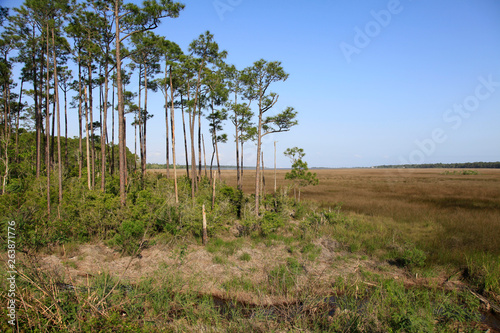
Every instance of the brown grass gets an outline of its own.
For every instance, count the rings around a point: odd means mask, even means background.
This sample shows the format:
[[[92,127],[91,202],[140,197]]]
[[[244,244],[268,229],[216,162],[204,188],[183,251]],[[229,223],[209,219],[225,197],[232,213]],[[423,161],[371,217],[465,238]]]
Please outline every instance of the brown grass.
[[[500,170],[492,169],[478,169],[479,175],[444,174],[444,169],[320,169],[315,171],[319,179],[319,185],[308,187],[302,190],[302,199],[316,202],[323,207],[332,207],[342,202],[342,210],[362,215],[391,219],[400,224],[403,231],[418,233],[409,238],[418,240],[419,246],[430,252],[430,257],[440,262],[452,262],[464,264],[464,255],[487,253],[500,256]],[[255,171],[245,169],[243,180],[243,191],[249,194],[254,192]],[[236,170],[222,170],[222,179],[229,185],[236,186]],[[272,193],[274,186],[274,170],[265,170],[266,187],[266,193]],[[277,170],[277,187],[285,187],[290,184],[284,177],[287,170]]]

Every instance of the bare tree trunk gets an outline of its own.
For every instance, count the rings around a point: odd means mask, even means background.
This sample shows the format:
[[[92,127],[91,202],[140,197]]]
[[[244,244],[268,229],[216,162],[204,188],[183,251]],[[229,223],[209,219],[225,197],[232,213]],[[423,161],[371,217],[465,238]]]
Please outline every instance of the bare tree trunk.
[[[21,105],[23,89],[24,77],[24,75],[21,79],[21,83],[20,88],[18,106],[17,111],[16,122],[16,126],[15,147],[15,158],[16,162],[19,162],[19,131],[20,117]]]
[[[36,141],[36,176],[37,180],[40,176],[41,160],[41,130],[42,124],[41,105],[38,100],[39,96],[38,87],[37,77],[36,64],[35,51],[33,46],[32,53],[32,58],[33,66],[32,70],[34,94],[35,114]],[[33,29],[33,40],[35,37],[35,29]]]
[[[105,184],[106,162],[107,132],[107,120],[108,98],[108,88],[109,80],[108,65],[109,45],[106,45],[105,75],[104,82],[104,90],[103,113],[103,119],[101,125],[101,189],[104,193],[105,189]]]
[[[263,152],[261,152],[262,168],[262,195],[264,198],[265,194],[265,173],[264,160],[264,156]]]
[[[40,71],[39,78],[40,76],[39,85],[39,92],[40,122],[41,135],[40,138],[40,163],[41,161],[40,170],[41,174],[42,163],[45,163],[45,152],[46,150],[45,145],[46,137],[44,125],[44,117],[42,109],[45,106],[46,109],[46,103],[44,99],[45,98],[44,93],[44,84],[43,80],[45,73],[45,61],[43,57],[43,51],[41,54],[41,62]],[[45,110],[45,116],[49,113]]]
[[[50,218],[51,205],[50,200],[50,142],[50,130],[49,107],[49,102],[50,104],[49,95],[49,71],[50,67],[49,60],[49,40],[48,35],[49,31],[48,22],[45,29],[47,34],[46,39],[46,53],[47,57],[46,62],[47,67],[46,76],[46,161],[47,183],[47,213]]]
[[[262,126],[262,113],[259,113],[258,127],[257,144],[256,168],[255,185],[255,213],[257,217],[259,214],[259,205],[260,185],[260,169],[261,147],[261,142],[262,136],[261,138]]]
[[[220,162],[218,148],[218,143],[216,138],[215,147],[216,154],[217,160],[218,171],[219,181],[221,178],[221,173]]]
[[[204,246],[206,245],[208,240],[207,231],[207,224],[206,217],[205,206],[203,203],[202,208],[202,242]]]
[[[148,88],[147,70],[148,70],[147,64],[145,64],[144,76],[145,92],[144,110],[144,114],[143,119],[144,117],[143,128],[143,148],[144,158],[142,162],[142,170],[143,176],[144,178],[146,173],[147,151],[147,122],[148,114],[147,110]]]
[[[192,173],[191,177],[192,181],[192,186],[191,191],[193,203],[194,204],[195,193],[197,188],[197,178],[196,163],[195,148],[194,129],[196,117],[196,113],[195,112],[197,100],[195,98],[195,107],[189,114],[191,142],[191,163],[192,161],[191,168]],[[190,101],[189,82],[188,84],[188,104]]]
[[[164,85],[165,101],[165,117],[166,139],[166,148],[165,152],[166,156],[166,170],[167,178],[170,178],[169,155],[169,149],[170,151],[169,142],[170,142],[169,137],[169,131],[168,110],[168,96],[167,91],[168,87],[167,80],[167,65],[166,63],[165,70],[165,81]],[[170,89],[172,89],[172,86],[170,86]],[[173,99],[173,95],[172,93],[172,97]]]
[[[143,141],[142,128],[142,121],[143,113],[141,107],[141,100],[142,102],[141,95],[141,85],[140,87],[142,72],[142,64],[139,64],[139,73],[138,78],[139,80],[138,84],[139,88],[138,97],[138,108],[137,121],[138,125],[136,123],[136,132],[137,130],[137,126],[138,126],[139,134],[139,143],[140,153],[141,173],[141,180],[144,175],[142,172],[142,162],[144,157],[142,139]],[[136,169],[136,162],[134,165],[134,172]],[[136,158],[137,160],[137,156],[136,154]],[[137,146],[137,141],[136,144]]]
[[[56,101],[57,100],[53,99],[52,104],[52,128],[51,126],[52,133],[50,137],[50,164],[51,168],[52,168],[55,162],[54,154],[55,138],[56,132],[55,134],[56,124]]]
[[[213,174],[213,172],[211,172],[212,191],[212,207],[211,205],[212,210],[213,210],[215,206],[216,188],[216,182],[215,178]]]
[[[170,81],[171,103],[171,123],[172,155],[173,164],[174,180],[174,186],[176,205],[178,202],[178,186],[177,182],[176,163],[175,139],[175,131],[174,110],[174,93],[172,81],[171,68],[170,69]],[[167,132],[167,137],[168,135],[168,130]],[[168,161],[167,164],[168,166]]]
[[[9,145],[12,128],[10,116],[11,115],[10,90],[9,82],[6,82],[4,86],[4,99],[5,103],[4,107],[5,113],[4,111],[5,116],[4,118],[5,126],[5,130],[3,139],[5,143],[5,162],[4,160],[5,170],[2,185],[2,194],[6,193],[6,188],[7,182],[9,175],[10,170],[9,167]]]
[[[62,175],[62,166],[61,141],[60,111],[59,95],[58,86],[57,64],[55,48],[55,36],[54,27],[52,27],[52,42],[54,50],[53,51],[54,80],[54,95],[57,108],[57,137],[58,171],[58,175],[59,187],[58,185],[59,193],[59,207],[61,206],[63,198]]]
[[[79,172],[79,177],[77,178],[81,179],[82,176],[83,160],[82,135],[83,135],[82,124],[83,111],[82,110],[82,80],[81,67],[80,54],[78,57],[79,86],[78,101],[79,105],[78,108],[79,130],[79,152],[78,156]]]
[[[214,177],[213,170],[213,163],[216,151],[215,146],[215,142],[213,138],[212,139],[212,152],[210,164],[210,181],[212,182]]]
[[[95,142],[94,138],[93,115],[93,109],[92,86],[92,70],[90,61],[89,59],[88,70],[89,87],[88,90],[89,113],[90,121],[90,133],[91,131],[90,137],[92,145],[91,154],[91,168],[92,166],[91,175],[91,185],[93,190],[95,187]]]
[[[189,170],[188,154],[187,141],[186,130],[184,112],[184,107],[182,99],[182,94],[181,96],[181,109],[183,124],[184,143],[185,151],[186,170],[188,179],[190,177]]]
[[[203,151],[204,161],[204,165],[205,177],[207,177],[207,167],[206,158],[205,143],[203,133],[202,135]]]
[[[125,137],[125,123],[122,86],[121,71],[120,38],[119,11],[120,0],[115,0],[115,27],[116,57],[117,79],[118,99],[119,133],[119,149],[120,191],[121,205],[126,206],[126,195],[125,191],[126,175],[126,160]]]
[[[115,106],[115,93],[114,89],[115,85],[115,82],[113,82],[112,89],[112,133],[111,154],[111,160],[110,173],[113,177],[114,173],[115,159],[115,147],[114,143],[115,135],[115,114],[114,110]]]
[[[276,165],[276,141],[274,141],[274,194],[276,194],[277,188],[277,175],[276,170],[277,172]]]
[[[87,175],[88,189],[90,190],[92,189],[91,172],[90,150],[89,133],[89,128],[88,124],[89,118],[89,112],[88,101],[87,90],[87,86],[84,86],[85,104],[85,115],[86,127],[85,125],[86,133],[86,145],[87,167]]]
[[[134,152],[135,160],[137,160],[137,135],[138,119],[134,123],[134,134],[135,132],[134,141]],[[136,163],[134,163],[134,173],[136,170]]]
[[[55,148],[55,128],[56,108],[56,102],[54,97],[52,104],[52,111],[53,109],[52,116],[52,123],[51,132],[52,130],[51,137],[50,153],[51,159],[51,167],[54,165],[55,161],[54,154]],[[55,87],[54,90],[55,92]]]
[[[236,110],[235,111],[234,119],[235,123],[235,132],[236,154],[236,158],[237,178],[237,187],[240,191],[242,188],[240,171],[239,154],[239,133],[238,126],[239,128],[238,118]],[[237,93],[235,93],[235,107],[236,109],[237,97]]]
[[[64,89],[64,97],[65,111],[64,115],[65,131],[65,167],[68,168],[69,168],[68,146],[68,127],[67,108],[67,87],[65,91]]]
[[[244,163],[243,152],[244,143],[245,142],[241,141],[241,160],[240,173],[242,183],[243,181],[243,177],[244,165],[243,161]]]
[[[201,110],[202,109],[198,110],[198,179],[201,179],[202,167],[202,153],[201,134]]]

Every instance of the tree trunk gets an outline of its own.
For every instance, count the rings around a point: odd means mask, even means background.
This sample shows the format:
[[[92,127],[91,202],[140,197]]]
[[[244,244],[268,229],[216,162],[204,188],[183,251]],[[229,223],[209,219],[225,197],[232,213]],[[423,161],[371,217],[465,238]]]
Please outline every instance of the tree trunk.
[[[276,141],[274,141],[274,194],[276,194],[277,188],[277,175],[276,170],[277,172],[276,165]]]
[[[185,151],[186,170],[187,175],[188,179],[190,177],[189,170],[188,154],[187,141],[186,130],[184,112],[184,107],[182,99],[182,94],[181,97],[181,109],[183,124],[184,143]]]
[[[210,181],[212,182],[214,177],[213,172],[213,163],[216,151],[215,148],[215,142],[213,138],[212,139],[212,152],[210,164]]]
[[[65,131],[65,166],[67,170],[69,167],[68,147],[68,127],[67,108],[67,86],[65,91],[64,89],[64,103],[65,111],[64,115]]]
[[[134,152],[135,160],[137,160],[137,135],[138,119],[134,122]],[[134,163],[134,173],[136,170],[136,163]]]
[[[142,172],[142,162],[144,157],[143,146],[142,142],[143,142],[142,126],[143,122],[143,113],[141,107],[141,100],[142,102],[141,95],[141,85],[142,68],[142,64],[139,64],[139,71],[138,80],[139,80],[138,84],[139,88],[138,95],[138,106],[136,126],[136,130],[137,132],[137,127],[138,125],[139,135],[139,142],[141,173],[141,179],[142,181],[144,175]],[[134,165],[134,172],[136,169],[136,162]],[[136,154],[136,158],[137,160],[137,156]],[[136,144],[137,146],[137,141]]]
[[[167,63],[165,66],[165,80],[164,84],[165,100],[165,115],[166,141],[166,148],[165,152],[166,156],[166,170],[167,178],[170,178],[169,155],[169,149],[170,151],[169,142],[170,142],[169,137],[169,131],[168,110],[168,96],[167,92],[168,88],[167,79]],[[169,87],[172,89],[172,86]],[[172,97],[173,99],[173,94]]]
[[[17,111],[16,122],[16,126],[15,147],[15,158],[16,162],[19,162],[19,134],[20,116],[22,97],[23,91],[24,75],[21,79],[20,91],[19,95],[19,99]]]
[[[95,142],[94,138],[93,115],[93,109],[92,86],[92,71],[91,64],[89,58],[88,71],[89,86],[88,91],[89,112],[90,122],[90,137],[92,145],[91,154],[91,184],[93,190],[95,187]]]
[[[78,156],[79,172],[79,177],[77,178],[82,179],[83,158],[82,137],[83,133],[82,126],[82,119],[83,115],[82,106],[82,82],[81,65],[80,54],[78,57],[78,68],[79,76],[78,83],[79,81],[78,103],[79,103],[78,110],[79,132],[79,152]]]
[[[198,179],[201,179],[202,167],[202,153],[201,134],[201,109],[199,109],[198,112]]]
[[[88,127],[89,117],[88,97],[87,94],[87,86],[84,86],[85,111],[85,117],[86,141],[86,145],[87,167],[87,177],[88,189],[90,190],[92,189],[91,174],[91,169],[90,152],[89,131],[89,125]]]
[[[126,205],[126,195],[125,190],[126,176],[125,133],[125,123],[122,86],[121,71],[120,39],[119,10],[120,0],[115,0],[115,27],[116,57],[117,79],[118,98],[119,134],[119,156],[120,186],[120,199],[122,207]]]
[[[234,121],[235,129],[236,157],[237,178],[237,186],[238,190],[242,190],[241,177],[240,173],[239,158],[239,132],[238,127],[239,129],[238,116],[236,111],[237,99],[237,94],[235,91],[235,104],[234,102],[235,110]]]
[[[192,188],[191,188],[193,204],[194,204],[195,194],[197,186],[197,178],[196,163],[195,148],[194,129],[196,117],[195,108],[196,110],[196,104],[197,100],[195,98],[195,107],[189,114],[190,127],[191,143],[191,172],[192,170],[191,178]],[[188,84],[188,105],[190,101],[189,83]]]
[[[106,163],[107,131],[107,125],[108,93],[108,85],[109,81],[108,64],[109,47],[107,44],[106,49],[105,71],[104,86],[104,90],[103,113],[103,117],[101,125],[101,189],[104,193],[105,189],[105,183]]]
[[[147,149],[147,122],[148,114],[147,110],[148,88],[147,70],[148,70],[147,64],[145,64],[144,76],[145,92],[144,110],[143,123],[143,149],[144,157],[142,163],[142,172],[144,178],[146,173]]]
[[[49,81],[49,40],[48,35],[49,31],[48,22],[46,28],[46,56],[47,54],[46,64],[47,68],[46,73],[46,161],[47,183],[47,213],[50,218],[51,205],[50,198],[50,130],[49,107],[50,102],[49,97],[49,88],[50,90]]]
[[[51,166],[53,166],[55,162],[54,154],[55,148],[55,128],[56,108],[56,102],[54,97],[52,104],[52,111],[53,109],[52,116],[52,123],[51,132],[52,130],[51,137],[50,153],[51,159]],[[54,50],[53,53],[55,52]],[[55,87],[54,90],[55,92]]]
[[[217,139],[216,137],[215,148],[217,161],[219,181],[221,178],[221,173],[220,162],[218,148],[218,144]]]
[[[200,174],[196,175],[196,160],[194,157],[194,163],[192,171],[193,171],[193,177],[197,179],[197,176],[201,176],[201,110],[198,110],[198,102],[199,92],[201,84],[201,75],[202,69],[205,64],[205,58],[203,58],[202,62],[198,71],[198,75],[197,79],[195,95],[193,114],[193,121],[192,126],[193,130],[192,137],[193,156],[194,154],[194,127],[197,113],[198,114],[199,120],[198,140],[199,154],[199,173]],[[189,87],[188,89],[188,95],[189,93]],[[194,193],[193,198],[194,200]]]
[[[241,159],[240,174],[242,182],[243,182],[242,177],[243,179],[244,165],[244,160],[243,155],[244,157],[243,151],[244,143],[245,142],[241,141]]]
[[[35,51],[33,46],[32,53],[32,58],[33,66],[32,70],[33,80],[34,95],[35,113],[36,143],[36,176],[37,180],[40,176],[41,160],[41,129],[42,123],[41,105],[38,100],[39,96],[38,87],[37,77],[36,64]],[[33,29],[33,40],[35,37],[35,29]]]
[[[115,82],[113,82],[112,89],[112,133],[111,154],[111,160],[110,173],[112,177],[114,175],[115,159],[115,147],[114,143],[115,135],[115,111],[114,113],[115,106],[115,93],[114,89],[115,85]]]
[[[260,111],[258,119],[258,125],[257,146],[257,154],[255,184],[255,213],[257,217],[259,214],[259,205],[260,183],[260,169],[261,147],[261,142],[262,136],[261,138],[262,124],[262,114]],[[260,108],[260,102],[259,104],[259,110]]]
[[[203,133],[202,135],[203,152],[204,162],[204,167],[205,177],[207,177],[207,167],[206,158],[205,143]]]
[[[174,186],[176,205],[178,202],[178,186],[177,182],[176,163],[175,139],[175,131],[174,110],[174,93],[172,81],[171,67],[170,69],[170,81],[171,103],[171,126],[172,154],[173,167],[174,177]],[[168,136],[168,131],[167,134]],[[168,161],[167,164],[168,166]]]
[[[262,197],[266,196],[265,195],[265,174],[264,159],[264,155],[262,151],[261,153],[262,171],[262,187],[261,185]]]
[[[55,99],[54,97],[52,104],[52,116],[51,135],[50,154],[51,167],[53,167],[53,166],[55,162],[54,154],[55,148],[55,126],[56,110],[56,106]],[[54,90],[55,92],[55,87]]]
[[[58,85],[57,64],[55,48],[55,36],[54,27],[52,27],[52,42],[54,50],[53,51],[54,80],[54,94],[57,111],[57,143],[58,165],[58,178],[59,184],[58,188],[59,192],[59,207],[61,206],[63,198],[62,175],[62,165],[61,142],[60,109]]]

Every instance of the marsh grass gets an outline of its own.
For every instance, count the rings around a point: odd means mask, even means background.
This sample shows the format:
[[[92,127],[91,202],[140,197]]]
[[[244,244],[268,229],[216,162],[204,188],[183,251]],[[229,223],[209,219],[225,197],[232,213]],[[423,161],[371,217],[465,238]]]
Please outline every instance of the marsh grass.
[[[407,242],[411,242],[426,255],[426,264],[450,265],[478,272],[489,272],[489,281],[500,281],[500,270],[484,269],[484,267],[498,267],[500,260],[500,170],[493,169],[469,170],[464,171],[435,169],[344,169],[326,170],[316,170],[319,181],[319,186],[303,188],[302,199],[318,203],[322,208],[332,211],[341,203],[344,220],[332,227],[339,240],[347,244],[353,253],[361,251],[387,257],[396,257],[399,253],[397,247]],[[245,172],[243,180],[243,191],[252,194],[252,172]],[[235,177],[234,171],[224,170],[223,177],[228,184],[233,184]],[[278,170],[278,186],[287,186],[284,176],[287,170]],[[480,283],[491,285],[500,294],[500,288],[494,283],[484,281]],[[306,227],[319,228],[310,222]],[[477,259],[480,253],[484,254],[481,260]],[[268,177],[274,177],[270,170]]]

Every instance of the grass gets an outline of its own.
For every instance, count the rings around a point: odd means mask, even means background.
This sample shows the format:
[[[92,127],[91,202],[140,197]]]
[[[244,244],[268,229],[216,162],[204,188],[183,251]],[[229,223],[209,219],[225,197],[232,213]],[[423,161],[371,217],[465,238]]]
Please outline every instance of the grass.
[[[500,270],[494,269],[500,265],[500,169],[466,170],[419,169],[315,169],[320,185],[307,187],[302,190],[302,201],[315,203],[327,211],[335,222],[330,225],[322,225],[320,220],[328,216],[317,214],[313,219],[305,217],[304,206],[300,205],[293,210],[307,232],[332,233],[337,240],[345,244],[352,253],[368,254],[402,263],[405,261],[405,244],[412,243],[414,251],[425,257],[424,268],[434,265],[449,267],[453,270],[469,270],[472,281],[477,285],[484,285],[484,289],[500,292],[496,282],[500,280]],[[243,192],[253,194],[254,173],[246,169],[243,176]],[[222,177],[228,185],[236,185],[235,170],[223,170]],[[287,187],[284,175],[288,170],[277,170],[277,187]],[[265,241],[268,246],[273,246],[279,238],[271,238],[275,232],[270,232]],[[274,170],[265,170],[267,180],[274,178]],[[291,254],[298,249],[287,244]],[[265,192],[270,193],[273,189],[267,185]],[[416,268],[419,264],[407,264]]]
[[[124,332],[201,331],[263,332],[274,331],[342,332],[428,332],[432,331],[447,332],[471,332],[479,330],[479,301],[466,290],[456,290],[448,291],[441,288],[407,287],[402,282],[371,273],[361,271],[361,275],[373,282],[369,285],[354,276],[340,277],[333,282],[327,293],[315,289],[317,281],[311,280],[301,281],[307,274],[301,262],[293,257],[288,257],[283,264],[277,264],[268,271],[267,279],[258,282],[249,274],[234,276],[219,284],[229,294],[225,296],[213,296],[206,293],[203,281],[196,275],[187,278],[172,267],[163,266],[151,276],[145,277],[134,283],[117,279],[107,274],[98,275],[88,280],[84,286],[69,284],[54,270],[40,271],[36,260],[25,261],[19,281],[24,309],[19,312],[20,331],[61,332],[119,331]],[[250,302],[230,297],[231,293],[242,293],[263,294],[264,302]],[[282,297],[280,302],[269,303],[269,296]],[[0,323],[2,330],[8,331],[6,324]]]
[[[487,253],[496,257],[500,256],[500,170],[493,169],[471,170],[463,171],[435,169],[351,169],[325,170],[315,170],[319,179],[319,185],[303,188],[302,199],[315,202],[325,208],[333,208],[341,202],[343,213],[352,213],[359,223],[355,227],[368,228],[374,233],[378,227],[389,233],[395,238],[411,241],[428,254],[428,261],[440,264],[467,265],[466,257],[479,253]],[[253,191],[254,173],[245,170],[243,181],[243,190],[250,195]],[[223,170],[222,177],[229,185],[235,185],[235,171]],[[279,186],[287,186],[284,176],[285,170],[278,170],[277,180]],[[354,246],[354,251],[367,246],[370,252],[368,240]],[[376,222],[375,226],[370,227],[359,221],[366,218],[371,223]],[[267,179],[273,179],[273,171],[267,169],[266,174]],[[269,193],[273,190],[268,186],[265,190]]]
[[[245,252],[243,253],[239,256],[239,260],[248,262],[249,261],[251,260],[251,255],[249,253]]]

